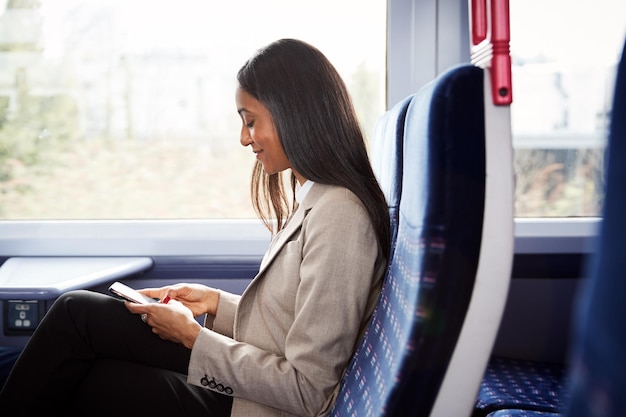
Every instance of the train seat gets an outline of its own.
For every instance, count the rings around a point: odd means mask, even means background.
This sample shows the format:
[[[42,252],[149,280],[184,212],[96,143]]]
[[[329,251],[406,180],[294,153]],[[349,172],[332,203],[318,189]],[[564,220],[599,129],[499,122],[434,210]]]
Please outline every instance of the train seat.
[[[499,357],[494,356],[490,360],[481,385],[473,417],[487,416],[491,417],[496,416],[503,410],[517,410],[526,412],[561,413],[566,403],[567,395],[567,381],[564,364]]]
[[[482,69],[468,64],[450,69],[416,93],[408,105],[404,129],[402,180],[396,243],[379,300],[369,325],[344,376],[332,416],[470,416],[500,320],[503,305],[489,301],[506,299],[512,255],[512,177],[507,179],[503,172],[512,172],[511,161],[505,157],[489,158],[489,147],[500,145],[486,142],[484,92],[488,78]],[[500,144],[510,147],[500,136]],[[497,162],[505,165],[498,167],[491,165]]]
[[[371,158],[372,167],[387,201],[389,208],[391,231],[392,252],[395,245],[398,223],[398,214],[402,184],[402,151],[406,113],[413,94],[400,101],[378,119],[375,125],[372,139],[371,154],[375,156]]]
[[[607,145],[607,159],[604,206],[602,210],[603,218],[595,251],[588,264],[588,279],[582,286],[575,312],[575,324],[572,347],[572,355],[569,372],[571,382],[570,391],[571,397],[565,414],[569,417],[590,416],[623,416],[626,409],[626,398],[623,391],[626,386],[626,336],[623,320],[626,315],[626,305],[623,298],[626,291],[626,282],[624,275],[624,247],[626,232],[626,194],[624,188],[626,181],[626,89],[626,44],[624,44],[620,62],[618,66],[611,113],[611,121]]]

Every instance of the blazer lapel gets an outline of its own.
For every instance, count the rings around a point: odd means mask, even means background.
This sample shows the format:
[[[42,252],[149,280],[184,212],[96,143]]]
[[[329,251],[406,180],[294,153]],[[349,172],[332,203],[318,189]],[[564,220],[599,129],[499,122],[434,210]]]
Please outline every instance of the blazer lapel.
[[[298,229],[301,225],[304,219],[305,211],[301,205],[295,211],[285,228],[281,231],[278,234],[272,241],[268,250],[268,252],[264,257],[257,276],[261,274],[272,261],[283,246],[288,240]]]

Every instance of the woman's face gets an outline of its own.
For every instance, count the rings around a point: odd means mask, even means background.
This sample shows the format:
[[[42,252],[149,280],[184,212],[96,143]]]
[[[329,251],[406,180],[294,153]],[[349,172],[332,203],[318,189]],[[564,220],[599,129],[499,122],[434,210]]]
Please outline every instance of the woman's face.
[[[273,174],[284,170],[291,167],[290,163],[279,140],[273,121],[272,117],[268,109],[256,99],[239,87],[236,92],[236,99],[237,109],[242,121],[242,127],[240,137],[240,141],[243,146],[250,146],[252,150],[256,155],[257,160],[262,164],[265,171],[269,174]]]

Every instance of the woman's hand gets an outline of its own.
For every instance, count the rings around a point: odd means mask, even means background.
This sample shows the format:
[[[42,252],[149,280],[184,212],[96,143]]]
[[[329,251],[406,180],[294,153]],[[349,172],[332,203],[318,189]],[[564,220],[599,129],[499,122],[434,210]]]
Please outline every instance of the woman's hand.
[[[182,344],[191,350],[202,327],[195,319],[191,310],[182,303],[175,300],[170,300],[167,304],[159,303],[141,304],[125,302],[126,307],[132,314],[145,314],[142,318],[146,324],[150,326],[153,332],[163,339]]]
[[[183,284],[185,283],[157,288],[150,288],[139,290],[141,293],[153,298],[158,298],[164,301],[168,296],[169,299],[178,301],[192,311],[194,318],[206,313],[213,315],[216,313],[219,300],[219,291],[199,284]]]

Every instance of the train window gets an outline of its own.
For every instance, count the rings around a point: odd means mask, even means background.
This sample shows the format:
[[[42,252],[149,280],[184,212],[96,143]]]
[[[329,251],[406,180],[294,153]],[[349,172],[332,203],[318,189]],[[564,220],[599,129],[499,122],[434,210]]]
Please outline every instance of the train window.
[[[0,219],[174,219],[255,217],[249,201],[249,179],[254,157],[239,145],[239,120],[234,107],[235,72],[256,49],[281,37],[301,38],[319,47],[338,68],[351,92],[366,134],[372,131],[375,120],[385,110],[386,2],[378,0],[317,0],[313,2],[274,0],[211,1],[181,0],[174,2],[135,0],[0,0]]]
[[[513,60],[513,80],[514,102],[511,109],[516,171],[516,217],[558,217],[599,216],[603,197],[603,153],[609,120],[615,72],[626,36],[626,3],[622,0],[598,0],[590,10],[588,3],[563,0],[511,0],[510,5],[511,33],[511,52]]]

